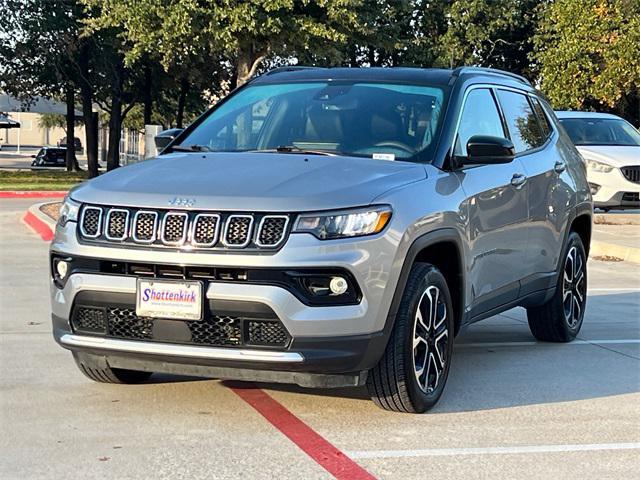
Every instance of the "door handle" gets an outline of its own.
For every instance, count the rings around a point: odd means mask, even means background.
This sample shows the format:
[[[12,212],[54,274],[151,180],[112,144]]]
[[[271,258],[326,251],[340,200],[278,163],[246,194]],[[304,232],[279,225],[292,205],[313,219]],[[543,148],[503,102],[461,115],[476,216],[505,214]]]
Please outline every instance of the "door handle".
[[[554,166],[554,168],[555,172],[559,174],[565,171],[566,167],[566,166],[565,162],[561,161],[557,161]]]
[[[518,173],[514,174],[511,180],[511,185],[519,189],[520,188],[525,184],[527,180],[526,176],[522,174]]]

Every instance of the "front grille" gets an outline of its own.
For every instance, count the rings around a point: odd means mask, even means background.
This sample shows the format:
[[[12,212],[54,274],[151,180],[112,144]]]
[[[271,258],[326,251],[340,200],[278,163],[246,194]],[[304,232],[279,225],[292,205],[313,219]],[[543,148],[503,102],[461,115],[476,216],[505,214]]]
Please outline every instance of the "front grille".
[[[106,325],[105,312],[103,308],[89,307],[78,307],[74,316],[74,329],[89,332],[100,332],[104,333],[106,329]]]
[[[135,339],[144,340],[153,338],[153,321],[149,318],[143,317],[139,317],[135,314],[135,310],[130,308],[110,307],[107,310],[108,327],[107,332],[108,336],[117,338],[130,339]]]
[[[624,192],[622,197],[622,201],[625,202],[632,202],[637,203],[635,202],[640,202],[640,193],[636,192]]]
[[[90,238],[94,238],[100,235],[101,229],[102,209],[95,207],[86,207],[83,211],[81,221],[81,232],[85,237]]]
[[[262,219],[258,234],[257,241],[256,243],[261,246],[276,246],[283,240],[289,218],[285,216],[267,216]]]
[[[289,339],[287,332],[284,330],[283,325],[279,322],[253,321],[248,321],[248,343],[260,345],[279,346],[284,346],[288,343]]]
[[[73,309],[72,324],[74,330],[80,333],[99,334],[110,338],[127,340],[163,342],[218,347],[239,347],[246,345],[279,348],[287,347],[291,339],[287,331],[279,320],[269,319],[250,319],[233,315],[206,315],[203,321],[194,321],[166,320],[137,316],[133,307],[119,305],[102,307],[79,305]]]
[[[163,227],[161,237],[164,244],[180,244],[184,243],[186,236],[188,216],[186,213],[167,213],[164,218],[163,223]]]
[[[287,240],[290,215],[246,214],[151,210],[119,207],[101,207],[88,205],[83,207],[79,227],[79,234],[81,238],[90,242],[114,242],[131,245],[146,245],[164,247],[194,247],[200,249],[277,249]]]
[[[205,214],[196,215],[193,225],[192,242],[198,246],[211,246],[216,243],[219,223],[219,215]]]
[[[227,246],[242,247],[249,243],[253,218],[249,216],[235,216],[233,215],[229,217],[226,227],[223,241]]]
[[[156,212],[148,211],[138,211],[134,217],[133,240],[142,243],[153,242],[156,238],[156,234],[158,214]]]
[[[129,213],[127,210],[117,209],[113,209],[108,212],[106,223],[106,237],[110,240],[122,240],[127,236],[128,230],[128,225]]]
[[[630,166],[626,167],[622,167],[621,170],[625,178],[630,181],[634,183],[640,183],[640,166]]]

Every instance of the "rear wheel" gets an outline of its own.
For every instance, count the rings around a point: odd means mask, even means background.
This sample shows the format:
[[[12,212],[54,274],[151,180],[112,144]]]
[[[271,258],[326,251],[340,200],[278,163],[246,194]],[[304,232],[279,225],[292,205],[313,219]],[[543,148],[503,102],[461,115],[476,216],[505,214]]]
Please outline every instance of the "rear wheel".
[[[141,383],[149,379],[152,373],[148,372],[113,368],[109,367],[105,360],[101,357],[97,357],[85,354],[73,353],[74,359],[78,368],[85,376],[94,381],[102,383],[129,384],[134,384]]]
[[[570,342],[577,336],[583,322],[587,298],[587,257],[581,238],[577,233],[571,232],[569,237],[562,269],[559,275],[554,296],[544,305],[527,309],[527,317],[531,332],[538,340],[554,342]]]
[[[443,392],[450,368],[454,333],[453,312],[450,293],[445,279],[437,268],[429,264],[417,264],[412,267],[397,314],[393,331],[381,360],[369,373],[367,386],[373,401],[383,409],[402,412],[419,413],[427,411],[436,404]]]

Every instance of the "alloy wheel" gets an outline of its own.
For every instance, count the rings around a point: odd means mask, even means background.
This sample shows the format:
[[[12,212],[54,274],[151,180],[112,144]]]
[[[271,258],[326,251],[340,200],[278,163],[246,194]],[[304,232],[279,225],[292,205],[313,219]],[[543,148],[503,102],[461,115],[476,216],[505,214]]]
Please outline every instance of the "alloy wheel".
[[[569,327],[573,329],[579,324],[582,318],[586,301],[585,260],[579,249],[574,246],[568,251],[563,274],[563,306],[565,319]]]
[[[429,285],[420,297],[414,318],[413,339],[413,359],[414,375],[421,390],[428,395],[436,390],[443,375],[448,358],[448,339],[449,333],[446,319],[448,314],[445,302],[438,287]]]

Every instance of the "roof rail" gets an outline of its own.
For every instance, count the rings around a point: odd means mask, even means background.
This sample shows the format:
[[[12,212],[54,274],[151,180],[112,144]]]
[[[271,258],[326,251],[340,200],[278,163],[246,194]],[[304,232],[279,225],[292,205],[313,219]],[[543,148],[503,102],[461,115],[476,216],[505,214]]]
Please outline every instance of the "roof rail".
[[[294,65],[290,66],[283,66],[272,69],[267,72],[266,71],[266,75],[270,75],[284,72],[288,72],[302,70],[318,69],[323,67],[307,66],[303,66]]]
[[[510,77],[516,80],[529,86],[532,86],[531,82],[526,78],[520,75],[510,72],[498,69],[484,67],[470,66],[462,66],[455,69],[454,68],[453,75],[458,76],[464,73],[482,72],[491,74],[502,75]]]

